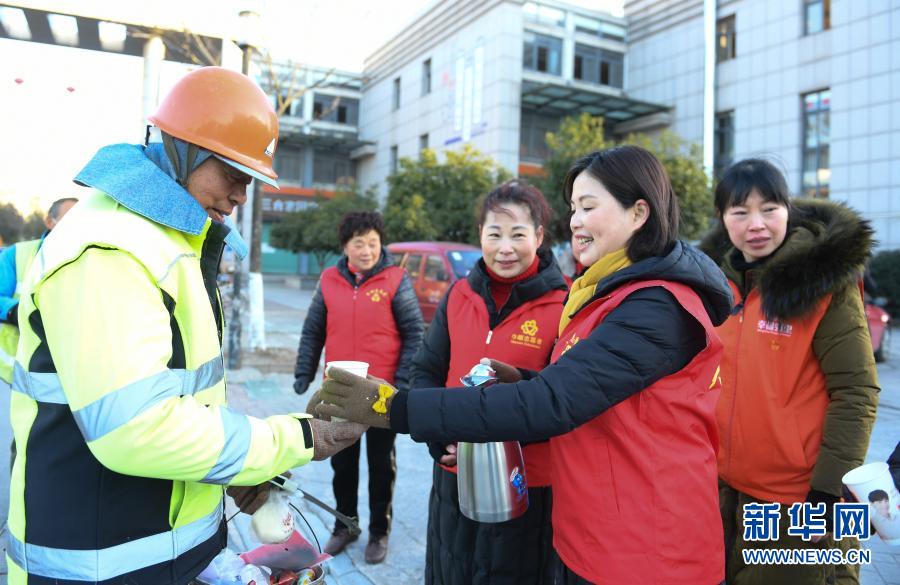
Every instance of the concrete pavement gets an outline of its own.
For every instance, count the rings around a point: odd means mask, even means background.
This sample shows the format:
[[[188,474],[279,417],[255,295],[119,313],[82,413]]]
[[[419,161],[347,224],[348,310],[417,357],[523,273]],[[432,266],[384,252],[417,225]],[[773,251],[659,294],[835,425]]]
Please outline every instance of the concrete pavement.
[[[431,488],[431,460],[425,447],[411,441],[407,435],[397,437],[397,484],[394,499],[394,527],[391,537],[391,550],[384,565],[368,566],[363,559],[365,544],[365,524],[368,520],[365,504],[367,500],[365,481],[360,480],[360,525],[364,530],[363,536],[348,548],[348,552],[329,562],[329,584],[386,583],[422,583],[425,564],[425,534],[427,523],[428,493]],[[900,439],[900,351],[896,351],[888,363],[878,365],[878,374],[882,389],[876,422],[869,445],[866,463],[886,460]],[[872,550],[873,564],[861,568],[861,585],[900,585],[900,547],[887,546],[876,535],[863,546]],[[291,323],[302,322],[302,317],[291,315],[286,321],[274,322],[269,318],[269,299],[275,299],[286,318],[292,309],[304,316],[311,297],[307,291],[296,291],[272,282],[266,285],[267,326],[279,331],[280,339],[290,339],[294,348],[299,340],[299,328],[295,340],[291,337]],[[295,471],[304,481],[304,489],[327,503],[334,504],[330,483],[332,475],[330,466],[323,463],[313,463]],[[290,408],[290,404],[305,404],[314,387],[299,398],[289,392],[291,375],[272,375],[264,378],[270,386],[270,399],[280,395],[282,408]],[[230,400],[249,400],[248,408],[262,408],[263,401],[252,400],[253,385],[261,382],[249,381],[250,390],[241,395],[239,379],[234,378],[229,388],[236,390]],[[324,525],[314,526],[323,546],[332,522],[328,515],[315,513]],[[361,470],[366,467],[362,457]]]

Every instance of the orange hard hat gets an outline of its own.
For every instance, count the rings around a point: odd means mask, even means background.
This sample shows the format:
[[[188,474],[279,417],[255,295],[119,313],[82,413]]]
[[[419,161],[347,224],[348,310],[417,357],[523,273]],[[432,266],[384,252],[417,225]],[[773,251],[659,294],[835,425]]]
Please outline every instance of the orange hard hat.
[[[225,162],[245,173],[276,187],[277,175],[272,166],[274,153],[278,138],[278,119],[265,93],[248,77],[232,70],[210,66],[194,70],[178,81],[149,120],[165,133],[208,150]]]

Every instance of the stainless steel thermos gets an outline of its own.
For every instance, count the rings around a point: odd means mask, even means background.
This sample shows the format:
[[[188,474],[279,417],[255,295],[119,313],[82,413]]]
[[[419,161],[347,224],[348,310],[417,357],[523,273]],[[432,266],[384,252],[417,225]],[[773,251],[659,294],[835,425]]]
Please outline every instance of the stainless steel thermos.
[[[460,510],[466,517],[478,522],[495,523],[509,520],[523,515],[528,508],[528,495],[524,462],[520,444],[516,441],[477,443],[459,442],[457,450],[457,477]],[[467,386],[481,389],[498,383],[495,372],[488,364],[479,363],[460,381]]]

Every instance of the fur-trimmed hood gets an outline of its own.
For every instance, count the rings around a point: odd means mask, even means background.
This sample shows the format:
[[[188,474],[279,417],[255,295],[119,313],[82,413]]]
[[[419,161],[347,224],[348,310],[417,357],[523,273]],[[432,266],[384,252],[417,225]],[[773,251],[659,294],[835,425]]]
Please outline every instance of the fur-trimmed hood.
[[[788,320],[800,318],[809,313],[825,295],[841,290],[861,277],[861,272],[874,247],[873,231],[869,223],[844,204],[830,201],[802,199],[793,201],[786,242],[760,267],[754,282],[762,297],[762,308],[768,319]],[[742,275],[732,266],[731,255],[734,248],[723,225],[719,222],[704,238],[699,247],[716,262],[732,282],[743,282]]]

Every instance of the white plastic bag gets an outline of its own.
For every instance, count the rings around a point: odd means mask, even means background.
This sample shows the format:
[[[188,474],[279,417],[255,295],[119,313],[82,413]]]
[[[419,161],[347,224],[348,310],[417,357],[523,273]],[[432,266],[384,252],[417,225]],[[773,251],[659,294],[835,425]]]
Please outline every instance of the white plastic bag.
[[[269,582],[268,574],[264,567],[248,564],[243,567],[240,572],[240,583],[243,585],[267,585]]]
[[[290,538],[294,530],[294,520],[291,508],[288,504],[288,493],[274,488],[269,492],[268,501],[254,513],[251,520],[252,529],[261,542],[267,544],[276,544],[285,542]]]
[[[197,578],[199,582],[210,585],[240,585],[241,583],[239,575],[246,564],[235,552],[227,548],[225,548],[214,558],[210,564]]]

